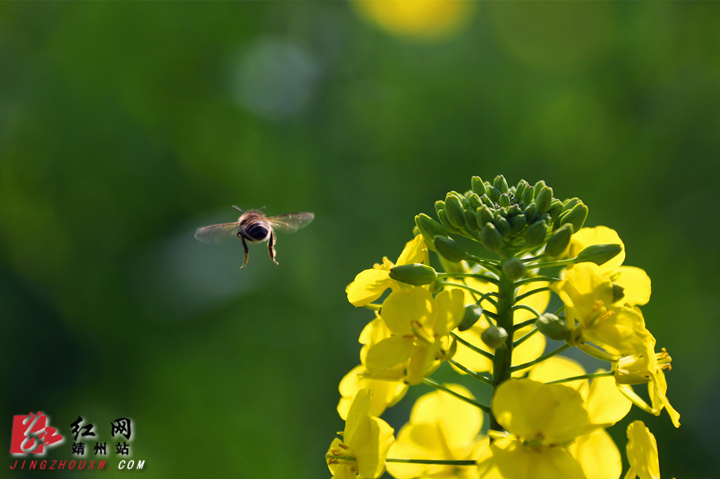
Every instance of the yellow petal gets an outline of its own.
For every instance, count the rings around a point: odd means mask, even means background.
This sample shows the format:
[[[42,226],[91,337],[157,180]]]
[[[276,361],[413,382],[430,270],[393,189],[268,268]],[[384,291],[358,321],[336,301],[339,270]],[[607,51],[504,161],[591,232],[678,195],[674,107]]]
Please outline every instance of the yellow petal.
[[[447,335],[452,330],[460,324],[464,316],[464,295],[460,290],[456,289],[445,290],[436,295],[435,302],[437,318],[433,327],[433,331],[437,337]]]
[[[651,396],[653,408],[657,410],[664,408],[666,409],[673,423],[676,428],[680,426],[680,415],[671,405],[666,395],[667,389],[667,383],[663,372],[661,371],[654,375],[654,381],[648,383],[649,392]]]
[[[583,337],[611,354],[621,356],[631,356],[645,351],[648,342],[654,340],[645,327],[644,319],[639,310],[625,306],[611,308],[605,318],[584,325]]]
[[[368,304],[379,298],[387,288],[389,288],[394,281],[390,279],[388,271],[380,269],[369,269],[361,272],[356,276],[355,280],[346,287],[346,292],[348,297],[348,301],[356,307]]]
[[[395,442],[388,453],[389,457],[400,458],[426,459],[430,458],[429,452],[441,450],[442,446],[437,429],[431,424],[408,424],[402,427]],[[397,479],[414,478],[426,476],[438,472],[443,466],[419,464],[388,463],[387,467],[390,474]],[[432,457],[438,460],[445,457]]]
[[[592,263],[581,263],[566,271],[564,279],[553,285],[553,290],[563,293],[573,301],[569,305],[566,301],[566,297],[561,296],[567,308],[573,308],[576,319],[580,322],[589,321],[596,313],[596,308],[599,301],[608,306],[612,304],[613,294],[612,282],[600,273],[599,266]]]
[[[445,440],[448,450],[460,454],[451,458],[463,459],[463,454],[459,451],[465,448],[467,454],[474,446],[474,439],[480,431],[483,421],[483,414],[480,409],[442,391],[435,391],[424,395],[418,399],[413,407],[409,421],[414,424],[428,423],[437,425],[441,437]],[[467,398],[474,399],[470,391],[459,385],[447,385],[450,389]]]
[[[346,421],[343,437],[346,444],[350,443],[355,433],[361,425],[364,418],[368,417],[369,410],[372,396],[372,390],[368,388],[359,390],[349,409]]]
[[[428,347],[415,346],[412,351],[407,367],[407,375],[406,379],[410,385],[416,385],[421,383],[424,378],[432,374],[440,365],[441,361],[435,359],[436,355],[437,345],[434,344]]]
[[[413,323],[417,322],[424,326],[431,325],[434,315],[434,303],[431,292],[421,287],[415,287],[409,290],[401,290],[391,293],[384,302],[382,308],[381,315],[390,330],[399,335],[413,335]]]
[[[332,479],[355,479],[357,473],[352,470],[356,465],[354,460],[346,460],[338,461],[337,459],[333,461],[332,459],[338,456],[345,456],[349,451],[349,449],[339,438],[335,438],[332,442],[326,454],[326,458],[328,462],[329,471],[333,474]]]
[[[578,253],[588,246],[599,244],[620,244],[623,248],[619,254],[607,262],[600,266],[601,270],[601,274],[609,274],[621,266],[625,258],[625,254],[624,245],[616,231],[604,226],[599,226],[592,228],[583,228],[572,236],[568,256],[572,258],[577,256]]]
[[[517,347],[513,349],[512,366],[516,366],[535,360],[543,354],[546,346],[546,339],[544,335],[536,333]],[[514,339],[519,339],[529,332],[532,328],[528,327],[517,331],[515,334]],[[526,370],[520,370],[513,373],[513,376],[523,376],[526,372]]]
[[[561,447],[546,448],[539,452],[524,446],[518,441],[514,441],[505,449],[498,448],[495,444],[490,447],[493,455],[479,464],[481,472],[480,477],[484,479],[495,478],[530,479],[586,479],[579,462]],[[564,388],[571,392],[571,388]]]
[[[389,369],[393,369],[397,366],[402,366],[408,361],[413,352],[413,343],[412,339],[402,337],[398,335],[385,339],[369,348],[365,364],[371,376],[381,375],[385,371]]]
[[[354,450],[358,468],[358,478],[378,478],[383,474],[388,451],[394,441],[393,430],[386,422],[381,419],[373,417],[366,417],[362,425],[358,430],[352,441],[349,445]]]
[[[627,458],[633,471],[642,479],[660,479],[659,463],[656,439],[643,422],[638,420],[633,422],[628,426],[627,433],[629,440],[627,446]]]
[[[429,263],[429,258],[428,249],[423,239],[422,235],[417,235],[413,240],[407,242],[403,250],[396,263],[396,265],[401,265],[418,263],[427,264]]]
[[[548,385],[527,379],[509,379],[497,388],[492,401],[492,410],[498,422],[509,432],[525,440],[533,441],[542,438],[543,444],[566,444],[580,435],[586,434],[597,428],[592,426],[587,412],[584,407],[583,400],[579,393],[573,389],[562,385]]]
[[[404,396],[409,386],[400,380],[394,381],[382,379],[376,379],[365,376],[366,368],[361,365],[351,370],[341,381],[339,385],[339,391],[342,397],[339,402],[337,408],[339,414],[342,419],[346,419],[351,404],[358,391],[364,388],[370,388],[374,391],[369,412],[370,416],[380,416],[386,408],[392,406],[400,400]]]
[[[545,383],[561,379],[584,375],[587,373],[580,363],[570,358],[562,356],[554,356],[538,364],[532,368],[529,375],[529,379],[536,381]],[[579,380],[560,383],[577,390],[587,382],[586,378]]]
[[[618,390],[614,377],[611,376],[607,377],[593,378],[586,401],[586,406],[592,422],[598,424],[614,424],[626,416],[632,407],[632,403]],[[605,371],[599,369],[596,373]]]
[[[581,465],[587,479],[618,479],[622,472],[622,461],[620,453],[617,447],[608,433],[604,430],[598,430],[593,433],[579,437],[568,449]]]
[[[623,266],[618,269],[620,274],[619,278],[613,281],[623,287],[625,296],[620,300],[620,304],[643,305],[649,301],[651,293],[651,280],[645,271],[640,268],[629,266]]]

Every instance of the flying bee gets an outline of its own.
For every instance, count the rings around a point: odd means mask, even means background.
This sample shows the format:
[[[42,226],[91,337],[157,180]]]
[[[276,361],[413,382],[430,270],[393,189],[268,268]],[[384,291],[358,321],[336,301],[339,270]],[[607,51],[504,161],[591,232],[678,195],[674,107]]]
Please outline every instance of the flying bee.
[[[277,265],[275,247],[276,241],[274,232],[293,233],[309,224],[314,218],[314,214],[309,212],[291,213],[282,215],[267,217],[262,212],[263,207],[258,210],[249,210],[244,212],[236,206],[232,206],[242,213],[237,222],[212,225],[196,229],[195,238],[202,242],[219,244],[231,241],[235,238],[241,238],[245,253],[242,269],[247,265],[249,252],[246,242],[254,243],[268,241],[268,249],[271,260]]]

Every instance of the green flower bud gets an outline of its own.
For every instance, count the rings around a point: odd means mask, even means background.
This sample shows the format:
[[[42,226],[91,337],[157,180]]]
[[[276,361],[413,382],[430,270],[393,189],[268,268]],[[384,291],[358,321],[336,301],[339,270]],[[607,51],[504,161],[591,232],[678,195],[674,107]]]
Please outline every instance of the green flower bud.
[[[538,214],[539,214],[537,206],[535,203],[531,203],[525,208],[524,213],[525,214],[527,223],[530,224],[534,223]]]
[[[503,241],[501,233],[497,230],[493,223],[490,222],[485,224],[481,230],[480,235],[481,242],[485,248],[491,251],[496,251],[503,247]]]
[[[546,187],[545,181],[541,180],[535,184],[533,189],[534,191],[534,198],[537,199],[540,192],[542,188]]]
[[[534,188],[528,185],[525,189],[522,194],[521,201],[526,205],[530,204],[533,200],[534,198]]]
[[[476,305],[466,305],[463,319],[457,328],[461,331],[465,331],[469,329],[478,321],[482,314],[483,310],[480,306]]]
[[[524,192],[529,186],[529,185],[526,180],[522,179],[521,179],[517,185],[515,194],[516,198],[521,199]]]
[[[466,209],[464,212],[466,221],[466,228],[475,232],[479,232],[480,228],[477,224],[476,215],[474,211],[470,209]]]
[[[494,218],[493,214],[487,206],[484,205],[476,210],[476,222],[481,229],[486,223],[491,222]]]
[[[548,338],[550,339],[562,341],[569,339],[571,333],[567,328],[566,323],[555,315],[551,313],[544,313],[541,317],[536,320],[535,324],[539,331]]]
[[[553,189],[550,187],[544,186],[546,187],[541,188],[539,192],[536,196],[536,202],[538,209],[540,213],[547,213],[552,203],[553,195]]]
[[[436,236],[433,241],[436,251],[447,260],[456,263],[462,261],[468,256],[464,249],[453,240],[444,236]]]
[[[624,289],[626,289],[624,287],[616,283],[612,283],[613,289],[613,303],[614,303],[620,300],[625,297]]]
[[[508,238],[511,232],[511,228],[510,224],[506,218],[502,216],[497,216],[492,222],[500,233],[503,239]]]
[[[512,204],[507,210],[507,216],[510,217],[517,215],[522,213],[523,211],[519,205],[515,204]]]
[[[565,224],[553,233],[546,245],[545,254],[552,257],[558,257],[565,251],[570,243],[571,237],[574,232],[572,224]]]
[[[483,204],[487,206],[491,210],[495,208],[495,203],[489,198],[487,194],[485,195],[483,195],[480,197]]]
[[[446,209],[445,201],[439,200],[435,202],[434,207],[437,215],[440,210],[442,210]]]
[[[561,201],[557,199],[553,199],[552,203],[547,213],[548,213],[553,221],[558,218],[562,210],[563,206],[562,202]]]
[[[521,231],[526,225],[526,218],[524,214],[520,214],[512,217],[508,220],[510,224],[512,233],[517,233]]]
[[[499,175],[494,179],[493,184],[493,186],[498,189],[501,193],[507,193],[508,191],[508,185],[506,180],[504,176],[503,175]]]
[[[519,258],[513,257],[503,262],[502,267],[503,272],[507,278],[514,281],[520,278],[524,275],[526,271],[526,267]]]
[[[492,203],[497,203],[502,192],[494,186],[491,186],[487,188],[486,193],[489,198],[494,202]]]
[[[582,227],[588,215],[588,207],[580,202],[571,210],[567,212],[561,214],[559,220],[561,225],[567,224],[569,223],[573,225],[575,231],[579,231]]]
[[[479,207],[483,205],[483,204],[478,195],[474,193],[472,193],[468,198],[469,203],[472,210],[476,210]]]
[[[499,199],[499,205],[506,208],[510,207],[511,205],[510,199],[507,193],[502,193]]]
[[[415,222],[418,229],[422,235],[427,245],[433,245],[433,240],[435,236],[446,236],[449,234],[442,225],[433,219],[426,215],[421,213],[415,217]]]
[[[529,226],[524,236],[526,243],[529,247],[533,247],[538,246],[544,243],[547,235],[547,223],[543,220],[539,220]]]
[[[409,264],[396,266],[390,269],[389,277],[397,281],[413,285],[424,285],[433,283],[437,278],[437,274],[432,267],[422,264],[414,263],[416,264]]]
[[[481,334],[481,338],[484,343],[491,348],[495,349],[502,348],[506,347],[505,343],[508,337],[508,333],[504,328],[500,328],[492,325]]]
[[[477,176],[473,176],[471,180],[471,188],[474,193],[481,197],[486,193],[486,188],[484,183],[482,179]]]
[[[448,219],[447,210],[441,210],[437,212],[441,225],[446,229],[448,233],[457,234],[462,233],[459,229],[453,226]]]
[[[579,253],[576,259],[576,263],[587,262],[592,262],[598,265],[602,265],[619,254],[622,250],[622,246],[619,244],[597,244],[586,247]]]
[[[563,203],[562,214],[563,212],[572,210],[577,204],[581,203],[581,199],[575,197],[570,199],[566,199]]]
[[[446,197],[445,204],[446,205],[445,212],[450,223],[454,228],[461,229],[465,227],[466,225],[465,221],[464,208],[459,198],[449,193]]]

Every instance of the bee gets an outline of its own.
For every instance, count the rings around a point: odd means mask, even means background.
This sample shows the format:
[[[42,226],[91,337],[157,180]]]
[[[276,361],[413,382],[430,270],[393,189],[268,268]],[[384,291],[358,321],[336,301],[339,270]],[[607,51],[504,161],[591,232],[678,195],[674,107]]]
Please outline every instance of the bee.
[[[258,210],[249,210],[244,212],[238,207],[233,205],[241,214],[237,222],[212,225],[196,229],[195,238],[202,242],[209,243],[225,243],[236,238],[241,238],[245,253],[242,269],[247,265],[249,254],[247,243],[268,242],[268,250],[271,259],[277,266],[275,246],[276,242],[275,235],[276,231],[284,233],[293,233],[309,224],[314,218],[314,214],[308,212],[292,213],[268,217],[262,213],[263,207]]]

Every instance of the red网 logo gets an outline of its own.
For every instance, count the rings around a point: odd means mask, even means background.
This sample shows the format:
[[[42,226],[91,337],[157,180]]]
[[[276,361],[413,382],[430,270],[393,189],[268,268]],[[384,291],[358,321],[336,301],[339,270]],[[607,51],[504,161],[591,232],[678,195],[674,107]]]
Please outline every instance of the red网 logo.
[[[40,411],[36,414],[30,413],[29,415],[21,416],[15,415],[13,419],[10,453],[22,455],[31,454],[43,455],[46,451],[46,447],[59,444],[65,439],[59,434],[55,428],[49,426],[49,421],[47,416]]]

